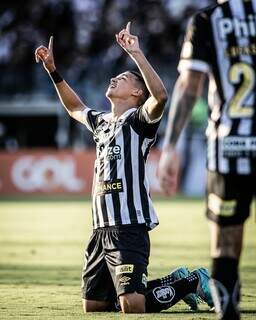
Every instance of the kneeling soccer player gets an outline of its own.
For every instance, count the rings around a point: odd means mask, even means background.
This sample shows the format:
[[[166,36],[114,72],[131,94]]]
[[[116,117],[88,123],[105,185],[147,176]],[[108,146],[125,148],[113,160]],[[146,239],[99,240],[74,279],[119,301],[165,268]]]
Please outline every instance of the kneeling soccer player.
[[[147,270],[150,248],[148,231],[158,225],[158,220],[149,195],[149,186],[145,172],[145,165],[150,148],[154,142],[167,98],[167,92],[162,82],[145,57],[139,46],[138,38],[130,34],[130,22],[116,37],[117,42],[129,55],[135,62],[141,73],[130,71],[126,71],[111,79],[106,94],[111,104],[111,113],[98,112],[87,107],[56,71],[53,54],[53,40],[51,36],[48,48],[42,46],[36,49],[35,53],[37,61],[41,60],[54,83],[59,96],[62,103],[72,117],[84,124],[93,133],[96,144],[97,156],[95,163],[94,180],[92,196],[92,208],[94,229],[87,250],[87,260],[82,276],[83,282],[82,289],[84,312],[108,311],[116,309],[115,304],[118,298],[122,312],[129,313],[155,312],[166,309],[191,292],[197,292],[211,305],[211,298],[208,291],[208,276],[203,268],[191,273],[185,273],[183,278],[177,280],[177,276],[183,269],[176,272],[176,279],[173,283],[173,274],[157,280],[147,282]]]

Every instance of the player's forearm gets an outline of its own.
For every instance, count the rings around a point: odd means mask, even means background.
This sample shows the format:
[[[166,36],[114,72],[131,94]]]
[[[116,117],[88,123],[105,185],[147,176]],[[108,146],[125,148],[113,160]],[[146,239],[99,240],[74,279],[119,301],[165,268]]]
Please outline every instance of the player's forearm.
[[[58,73],[56,69],[55,64],[53,52],[53,35],[50,38],[48,47],[42,46],[38,47],[35,52],[36,63],[37,62],[41,61],[45,69],[51,78],[54,84],[59,97],[63,105],[72,117],[72,112],[77,111],[82,111],[86,108],[83,103],[78,96],[66,82],[62,78]]]
[[[64,80],[62,81],[54,84],[60,100],[62,104],[66,109],[71,116],[73,111],[80,111],[85,109],[85,106],[79,97],[67,83]]]
[[[185,126],[191,115],[192,110],[197,99],[202,96],[203,92],[204,85],[206,77],[206,74],[201,72],[191,70],[187,70],[182,72],[176,82],[173,92],[169,114],[166,133],[164,143],[164,148],[175,147],[175,146],[182,131]]]
[[[167,91],[162,81],[148,61],[141,50],[138,51],[131,54],[130,54],[133,60],[134,60],[138,67],[143,77],[148,90],[149,90],[151,96],[155,98],[155,99],[159,105],[164,105],[167,99]]]
[[[198,97],[198,96],[195,92],[191,92],[181,81],[178,81],[175,86],[173,93],[168,119],[167,128],[164,141],[164,148],[167,148],[168,146],[175,147],[175,146],[182,131],[189,119],[190,119],[193,107]]]

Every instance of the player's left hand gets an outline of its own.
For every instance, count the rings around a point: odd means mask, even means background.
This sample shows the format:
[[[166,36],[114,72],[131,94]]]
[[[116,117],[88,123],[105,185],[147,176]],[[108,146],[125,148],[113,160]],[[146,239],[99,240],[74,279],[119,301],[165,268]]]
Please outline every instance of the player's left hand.
[[[174,148],[169,147],[163,150],[160,159],[158,168],[157,173],[159,180],[161,189],[164,194],[169,196],[173,196],[176,194],[178,186],[179,168],[180,161],[179,160],[178,154]]]
[[[56,70],[54,59],[53,50],[53,36],[51,36],[49,42],[48,47],[42,46],[38,47],[35,51],[35,58],[37,63],[42,62],[44,67],[48,72],[52,72],[55,70]]]
[[[131,22],[129,21],[126,26],[126,28],[122,30],[117,34],[116,35],[116,40],[117,42],[127,53],[132,54],[140,51],[138,37],[131,34],[130,31]]]

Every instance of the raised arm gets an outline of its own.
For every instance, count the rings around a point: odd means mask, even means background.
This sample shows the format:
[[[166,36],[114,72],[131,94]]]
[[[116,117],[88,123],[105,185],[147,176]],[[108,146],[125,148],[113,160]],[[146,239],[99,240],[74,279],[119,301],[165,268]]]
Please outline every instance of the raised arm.
[[[82,122],[82,112],[87,108],[76,93],[73,90],[60,76],[56,70],[53,52],[53,38],[51,35],[49,42],[48,48],[44,46],[41,46],[36,49],[35,54],[36,62],[42,62],[45,69],[48,73],[53,81],[54,85],[59,97],[61,102],[71,116],[77,120]]]
[[[144,55],[142,51],[139,46],[138,37],[130,34],[130,27],[131,23],[129,21],[125,29],[124,29],[115,37],[118,43],[129,55],[135,62],[139,69],[142,75],[146,85],[150,93],[150,97],[145,103],[143,107],[145,108],[150,119],[153,121],[157,119],[162,115],[167,98],[167,92],[164,85],[159,77]]]
[[[159,164],[158,173],[162,190],[167,194],[171,195],[175,193],[177,185],[178,171],[178,162],[175,147],[182,130],[185,126],[191,115],[192,110],[198,98],[202,95],[206,74],[201,72],[191,70],[187,70],[182,72],[177,81],[174,88],[170,108],[163,149]]]

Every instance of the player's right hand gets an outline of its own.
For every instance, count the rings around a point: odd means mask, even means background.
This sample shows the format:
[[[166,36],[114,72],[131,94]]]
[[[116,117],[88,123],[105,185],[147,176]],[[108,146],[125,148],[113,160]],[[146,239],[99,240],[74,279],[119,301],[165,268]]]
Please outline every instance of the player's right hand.
[[[165,195],[172,196],[176,194],[178,186],[179,168],[179,158],[177,153],[175,149],[170,147],[166,147],[162,152],[159,163],[158,170],[157,172],[160,184],[161,189]]]
[[[116,35],[116,40],[119,45],[128,53],[131,55],[140,51],[139,42],[138,37],[131,34],[130,32],[131,22],[129,21],[126,26],[126,28],[122,30],[117,34]]]
[[[37,63],[39,63],[41,61],[42,61],[44,68],[50,73],[54,71],[56,69],[54,61],[53,50],[53,36],[51,36],[49,41],[48,48],[44,46],[42,46],[38,47],[35,51],[35,58]]]

